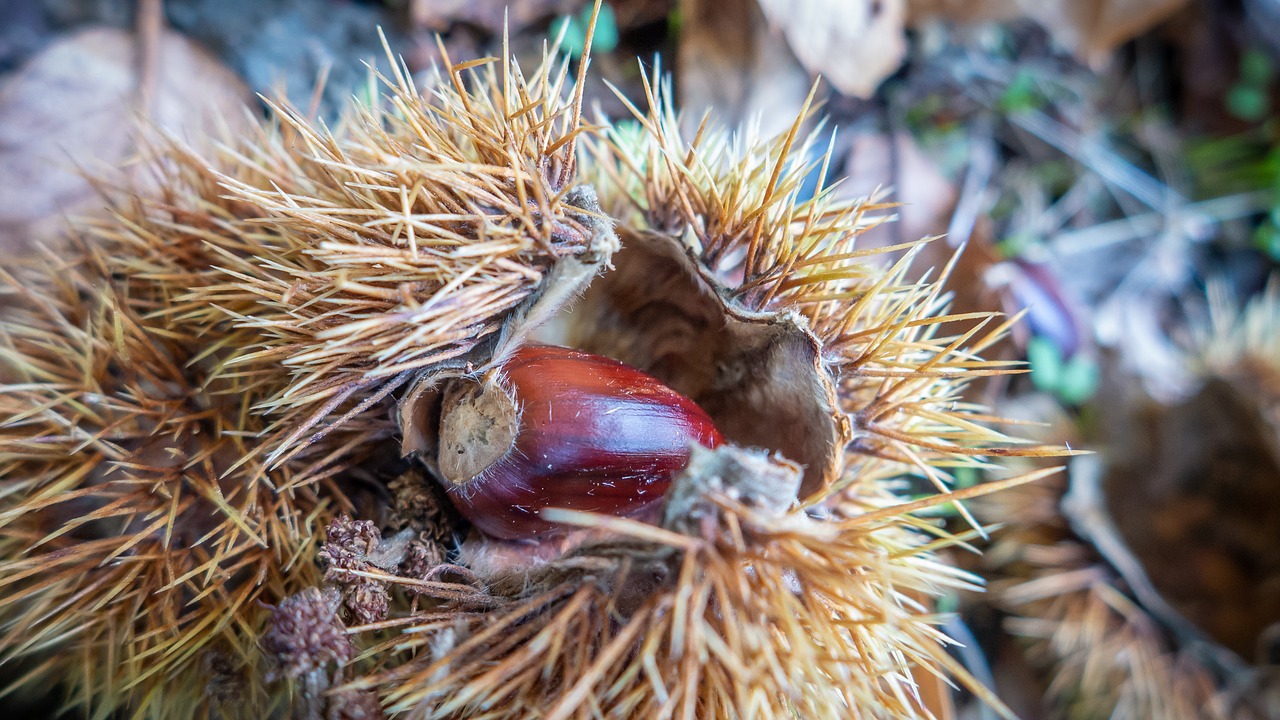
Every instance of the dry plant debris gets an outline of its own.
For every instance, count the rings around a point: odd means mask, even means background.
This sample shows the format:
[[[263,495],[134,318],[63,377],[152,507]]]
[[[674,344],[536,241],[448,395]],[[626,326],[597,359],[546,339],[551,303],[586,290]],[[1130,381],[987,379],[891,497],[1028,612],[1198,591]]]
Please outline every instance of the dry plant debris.
[[[907,53],[904,26],[907,0],[760,0],[760,4],[771,25],[784,33],[793,52],[810,72],[821,75],[838,90],[852,96],[869,97],[883,80],[897,70]]]

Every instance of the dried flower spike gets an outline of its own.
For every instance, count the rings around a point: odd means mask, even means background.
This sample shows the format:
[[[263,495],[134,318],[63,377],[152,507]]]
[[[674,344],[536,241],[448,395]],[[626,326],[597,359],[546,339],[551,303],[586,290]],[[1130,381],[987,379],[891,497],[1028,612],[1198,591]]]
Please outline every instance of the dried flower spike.
[[[652,376],[610,358],[555,346],[529,346],[518,349],[499,369],[496,377],[484,383],[455,379],[444,391],[438,465],[446,490],[462,513],[483,531],[495,537],[513,539],[534,537],[557,528],[537,515],[542,508],[555,507],[630,516],[660,502],[674,474],[687,464],[692,443],[715,448],[723,438],[708,415],[692,401]]]
[[[316,670],[324,669],[332,663],[342,664],[354,657],[354,649],[337,614],[340,599],[335,591],[325,592],[312,588],[285,599],[272,613],[267,629],[262,637],[262,647],[276,663],[276,672],[286,677],[295,678]]]

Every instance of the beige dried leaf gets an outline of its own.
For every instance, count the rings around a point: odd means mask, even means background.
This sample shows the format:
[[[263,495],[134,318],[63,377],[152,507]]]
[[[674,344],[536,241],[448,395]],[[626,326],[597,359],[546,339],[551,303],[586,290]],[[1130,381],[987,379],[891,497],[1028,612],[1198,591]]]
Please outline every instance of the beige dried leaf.
[[[133,137],[139,113],[136,99],[138,81],[137,42],[130,32],[112,28],[92,28],[56,42],[27,63],[0,87],[0,218],[0,248],[19,249],[60,232],[64,216],[90,213],[103,204],[81,172],[98,173],[122,166],[136,147]],[[165,32],[158,47],[157,68],[149,118],[157,126],[180,135],[201,136],[213,130],[210,120],[216,117],[235,118],[253,97],[241,80],[205,50],[176,32]]]
[[[821,75],[837,89],[846,94],[861,97],[869,97],[882,81],[898,69],[906,53],[906,41],[903,28],[906,16],[906,0],[760,0],[760,5],[770,24],[783,32],[793,52],[808,70]]]

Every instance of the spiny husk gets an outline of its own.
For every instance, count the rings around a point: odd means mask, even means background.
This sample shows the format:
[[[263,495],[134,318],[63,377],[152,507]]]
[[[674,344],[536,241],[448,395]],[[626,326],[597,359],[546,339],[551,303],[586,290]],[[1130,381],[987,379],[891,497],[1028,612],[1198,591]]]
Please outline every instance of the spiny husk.
[[[917,686],[934,675],[961,678],[997,708],[1004,708],[952,662],[928,599],[977,580],[938,562],[932,551],[963,540],[910,513],[963,496],[949,493],[905,506],[888,479],[922,473],[945,489],[951,465],[981,465],[989,455],[1058,455],[1061,449],[1022,445],[988,427],[991,419],[959,398],[966,379],[1008,369],[975,354],[1003,332],[988,315],[948,316],[939,281],[907,281],[909,257],[887,268],[854,245],[876,207],[835,201],[826,193],[808,201],[797,198],[803,154],[793,135],[769,141],[730,140],[704,128],[686,144],[668,104],[650,92],[651,111],[639,116],[640,131],[620,130],[592,143],[582,169],[621,230],[670,234],[724,284],[723,294],[749,311],[800,313],[823,344],[823,361],[840,380],[841,413],[856,429],[842,479],[800,502],[761,513],[723,496],[708,496],[722,512],[710,527],[658,528],[623,520],[568,514],[564,519],[614,533],[620,540],[581,548],[510,587],[455,585],[437,607],[363,630],[396,633],[366,654],[384,660],[384,670],[351,687],[380,688],[392,710],[433,718],[577,717],[598,714],[622,717],[930,717]],[[940,328],[963,320],[973,326],[948,336]],[[632,574],[650,579],[638,590]]]
[[[313,559],[317,537],[335,510],[354,511],[340,476],[373,455],[396,428],[379,402],[413,370],[460,357],[499,329],[502,316],[535,293],[544,272],[560,258],[590,251],[580,210],[561,203],[573,165],[579,101],[563,92],[566,66],[550,59],[529,82],[513,66],[490,67],[478,87],[464,89],[454,67],[447,82],[422,99],[402,75],[389,104],[358,108],[332,133],[287,108],[275,107],[279,124],[230,141],[205,158],[173,139],[158,141],[154,165],[162,192],[118,201],[115,217],[83,229],[83,236],[20,277],[0,277],[11,304],[3,324],[0,400],[0,593],[0,657],[36,663],[30,683],[54,678],[72,688],[71,703],[104,717],[125,706],[142,717],[185,717],[209,706],[211,689],[224,680],[239,714],[268,711],[257,637],[270,604],[319,582]],[[215,655],[234,674],[220,679],[207,662]]]
[[[1273,280],[1264,292],[1239,308],[1224,283],[1211,283],[1209,297],[1210,321],[1197,329],[1193,350],[1197,373],[1203,378],[1220,378],[1239,388],[1243,397],[1251,398],[1270,427],[1271,446],[1280,451],[1280,280]]]
[[[1274,376],[1280,375],[1280,300],[1280,280],[1273,280],[1264,292],[1249,301],[1243,308],[1239,307],[1224,282],[1211,283],[1209,289],[1209,321],[1203,325],[1196,327],[1195,349],[1200,362],[1200,371],[1204,374],[1230,375],[1232,370],[1242,367],[1257,367],[1258,371],[1266,373],[1264,387],[1272,391],[1277,383]]]
[[[854,427],[844,479],[808,501],[818,504],[856,482],[870,496],[882,493],[882,480],[907,472],[922,474],[944,491],[949,467],[982,465],[982,457],[1060,455],[1060,448],[1034,446],[994,430],[992,417],[961,397],[961,390],[973,377],[1010,372],[1015,363],[981,360],[980,353],[1005,334],[1012,321],[1001,322],[995,313],[948,314],[944,284],[951,267],[940,269],[936,277],[910,281],[907,270],[922,242],[868,250],[857,247],[859,233],[884,221],[887,207],[854,200],[837,201],[829,189],[803,200],[799,188],[812,169],[825,178],[828,154],[806,165],[818,133],[799,138],[809,111],[807,106],[787,135],[763,141],[748,133],[735,137],[702,123],[691,140],[685,140],[667,90],[656,92],[657,80],[646,84],[650,112],[635,110],[640,129],[612,128],[603,142],[589,140],[592,158],[586,169],[598,188],[602,207],[624,227],[668,233],[723,284],[723,295],[751,312],[798,312],[821,343],[823,363],[837,379],[841,408]],[[886,267],[883,256],[905,248],[905,256]]]
[[[228,471],[246,456],[265,423],[248,408],[254,394],[239,392],[236,381],[208,386],[208,367],[199,360],[206,339],[155,317],[165,291],[137,278],[112,282],[131,269],[112,256],[120,248],[85,244],[66,263],[50,258],[43,274],[0,275],[10,300],[0,341],[9,380],[0,391],[0,475],[5,481],[0,506],[0,652],[6,661],[24,657],[34,668],[17,682],[46,688],[51,677],[67,684],[71,702],[105,718],[127,700],[140,717],[182,717],[211,706],[210,692],[230,691],[247,710],[265,712],[272,700],[252,679],[260,675],[255,626],[260,625],[260,600],[282,597],[317,581],[310,557],[317,523],[329,505],[311,490],[280,494],[276,488],[294,479],[293,467],[265,476],[254,463]]]
[[[1048,701],[1068,718],[1169,718],[1173,720],[1224,720],[1229,717],[1254,717],[1219,691],[1219,680],[1193,648],[1183,652],[1170,646],[1168,631],[1124,590],[1124,582],[1097,554],[1073,536],[1058,509],[1065,481],[1023,486],[988,498],[980,515],[1010,519],[988,556],[1008,576],[994,584],[995,601],[1013,615],[1007,622],[1010,631],[1028,642],[1028,657],[1048,675]]]
[[[335,135],[288,108],[274,108],[286,131],[262,159],[227,159],[264,172],[256,178],[219,178],[232,200],[253,208],[257,217],[235,228],[232,237],[212,236],[219,280],[199,287],[185,298],[192,308],[185,321],[200,324],[224,323],[230,316],[241,331],[234,354],[221,369],[223,373],[270,376],[280,367],[289,374],[257,408],[276,417],[269,440],[272,462],[291,456],[353,417],[381,414],[375,403],[425,369],[485,361],[467,354],[496,340],[506,318],[536,296],[542,280],[560,258],[589,256],[600,251],[578,208],[564,202],[574,175],[580,98],[566,99],[567,63],[548,56],[529,82],[515,65],[487,62],[470,89],[463,84],[464,69],[477,63],[448,67],[445,78],[423,99],[399,65],[389,97],[358,107]]]
[[[797,467],[727,447],[698,453],[672,490],[693,497],[673,502],[663,526],[561,510],[557,519],[612,533],[618,539],[585,548],[536,572],[528,590],[516,598],[479,595],[369,629],[404,631],[367,652],[374,657],[410,652],[416,659],[355,684],[353,688],[381,687],[392,710],[430,718],[568,718],[597,713],[612,717],[844,717],[899,718],[933,717],[919,687],[934,675],[966,679],[987,702],[1007,713],[999,701],[975,684],[945,651],[949,643],[925,599],[949,589],[977,587],[978,579],[938,561],[925,534],[907,531],[910,507],[863,514],[844,521],[816,518],[793,505],[782,510],[751,497],[751,488],[778,482],[768,475],[789,474],[792,500],[800,478]],[[688,486],[711,481],[715,488],[688,490]]]
[[[964,494],[902,505],[890,478],[920,473],[946,488],[948,467],[1007,454],[1052,455],[1057,449],[1016,445],[958,396],[967,378],[1008,369],[975,355],[1003,331],[986,315],[949,316],[939,281],[907,281],[909,257],[886,269],[853,245],[874,206],[835,202],[827,192],[801,201],[798,129],[771,143],[702,132],[686,143],[670,107],[653,93],[635,138],[616,133],[580,153],[580,97],[568,95],[567,65],[549,56],[529,81],[506,59],[449,66],[424,100],[397,65],[387,98],[359,108],[332,132],[288,108],[274,108],[280,124],[203,157],[171,140],[161,147],[162,196],[122,203],[115,219],[90,229],[68,263],[48,262],[35,279],[5,283],[24,310],[6,323],[5,356],[17,379],[3,388],[0,586],[4,589],[0,651],[76,688],[75,702],[104,717],[121,706],[152,717],[186,717],[207,706],[207,649],[231,658],[235,702],[270,707],[255,639],[270,604],[317,582],[309,557],[319,528],[337,509],[355,510],[344,477],[369,462],[397,429],[388,417],[388,398],[414,378],[485,367],[564,258],[607,262],[591,207],[569,202],[579,179],[594,180],[607,212],[632,229],[671,234],[724,283],[728,299],[754,311],[797,313],[822,344],[822,359],[839,379],[840,413],[855,434],[842,477],[790,508],[754,508],[708,493],[720,513],[698,533],[595,517],[575,521],[614,532],[618,540],[554,564],[513,591],[430,583],[439,598],[368,632],[418,628],[365,654],[382,672],[356,684],[379,689],[390,708],[433,717],[506,717],[665,713],[675,717],[928,716],[914,689],[921,677],[964,674],[950,659],[927,598],[974,581],[932,558],[933,548],[960,541],[910,513]],[[657,552],[676,573],[640,593],[618,583],[636,558]]]
[[[1066,482],[1052,482],[1021,488],[989,498],[979,517],[1004,519],[1009,525],[986,556],[1000,578],[994,584],[994,600],[1011,614],[1008,629],[1027,640],[1028,655],[1047,675],[1050,702],[1066,716],[1086,718],[1169,718],[1180,720],[1271,717],[1275,702],[1267,693],[1269,669],[1250,666],[1180,617],[1170,618],[1171,607],[1158,612],[1138,601],[1137,595],[1106,557],[1073,531],[1062,511]],[[1222,284],[1210,285],[1209,322],[1195,327],[1194,345],[1188,349],[1192,367],[1203,381],[1223,380],[1235,386],[1241,401],[1256,405],[1271,421],[1270,446],[1276,447],[1279,365],[1280,302],[1273,287],[1240,309]],[[1128,459],[1128,463],[1144,470],[1161,464],[1152,458]],[[1159,428],[1135,422],[1141,432],[1157,435]],[[1195,412],[1178,406],[1158,410],[1162,413]],[[1181,459],[1199,475],[1198,463]],[[1125,454],[1120,452],[1114,463],[1125,466]],[[1212,395],[1210,403],[1221,404],[1223,395]],[[1091,511],[1107,514],[1106,506]],[[1174,455],[1185,457],[1185,447]],[[1188,626],[1199,635],[1188,636]]]

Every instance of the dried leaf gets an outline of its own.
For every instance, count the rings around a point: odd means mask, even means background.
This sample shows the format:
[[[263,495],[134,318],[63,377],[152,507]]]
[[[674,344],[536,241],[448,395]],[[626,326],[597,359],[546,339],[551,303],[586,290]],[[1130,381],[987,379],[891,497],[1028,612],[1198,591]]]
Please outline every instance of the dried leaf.
[[[802,106],[810,86],[808,75],[781,38],[771,32],[755,0],[680,0],[680,12],[685,21],[680,35],[679,64],[681,69],[680,106],[695,118],[708,108],[715,112],[720,122],[731,127],[750,121],[758,123],[761,134],[767,137],[787,130]]]
[[[1054,2],[1039,0],[1019,0],[1025,13],[1050,32],[1056,41],[1090,64],[1096,66],[1106,61],[1113,49],[1145,32],[1164,20],[1187,4],[1187,0],[1058,0]]]
[[[97,173],[123,165],[135,147],[133,136],[136,125],[138,71],[136,41],[127,31],[101,28],[84,31],[49,46],[0,86],[0,183],[0,248],[21,249],[57,233],[65,215],[91,213],[100,202],[82,171]],[[253,98],[242,82],[207,52],[179,34],[166,31],[159,46],[149,121],[178,135],[204,135],[211,129],[211,119],[220,115],[230,119]]]
[[[869,97],[879,84],[900,66],[906,51],[906,42],[903,28],[906,15],[906,0],[760,0],[760,5],[771,25],[782,30],[792,50],[803,65],[812,72],[820,74],[840,92],[859,97]]]

